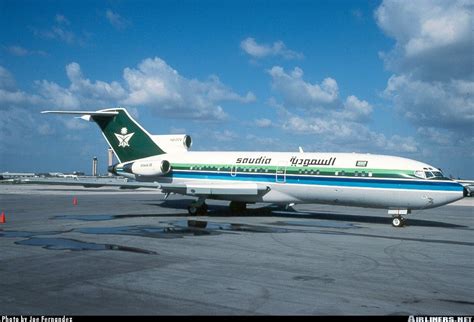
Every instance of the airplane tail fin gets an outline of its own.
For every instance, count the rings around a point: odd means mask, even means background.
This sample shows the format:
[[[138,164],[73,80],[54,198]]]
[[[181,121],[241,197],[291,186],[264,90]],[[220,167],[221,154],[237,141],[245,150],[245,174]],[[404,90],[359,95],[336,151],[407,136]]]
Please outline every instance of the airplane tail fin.
[[[76,115],[81,115],[81,118],[90,121],[97,123],[101,130],[103,135],[120,162],[125,162],[166,153],[155,142],[152,137],[141,125],[136,122],[124,108],[112,108],[98,111],[44,111],[41,113],[71,114]]]

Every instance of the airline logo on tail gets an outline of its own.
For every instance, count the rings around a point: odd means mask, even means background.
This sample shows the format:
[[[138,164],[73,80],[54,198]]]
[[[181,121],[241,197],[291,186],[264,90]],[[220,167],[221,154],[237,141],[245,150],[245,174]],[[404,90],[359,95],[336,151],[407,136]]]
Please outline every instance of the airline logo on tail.
[[[119,141],[119,145],[117,146],[125,148],[126,147],[130,147],[129,142],[134,133],[132,133],[128,134],[128,129],[125,127],[124,126],[121,130],[121,134],[115,133],[114,134],[118,140]]]

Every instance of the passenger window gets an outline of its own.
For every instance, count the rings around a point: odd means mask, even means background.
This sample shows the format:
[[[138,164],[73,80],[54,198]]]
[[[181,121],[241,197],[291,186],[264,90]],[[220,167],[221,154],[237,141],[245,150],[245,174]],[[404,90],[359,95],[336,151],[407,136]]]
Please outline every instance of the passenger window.
[[[357,167],[366,167],[368,162],[369,161],[357,161],[356,164]]]

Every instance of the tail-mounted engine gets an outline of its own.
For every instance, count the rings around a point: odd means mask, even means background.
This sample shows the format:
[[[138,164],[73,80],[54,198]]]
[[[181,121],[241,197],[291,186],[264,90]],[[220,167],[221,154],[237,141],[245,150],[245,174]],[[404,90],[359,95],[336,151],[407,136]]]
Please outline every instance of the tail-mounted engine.
[[[152,160],[148,161],[137,161],[124,164],[122,168],[124,172],[140,176],[162,176],[168,174],[171,170],[171,165],[169,161],[165,160]]]

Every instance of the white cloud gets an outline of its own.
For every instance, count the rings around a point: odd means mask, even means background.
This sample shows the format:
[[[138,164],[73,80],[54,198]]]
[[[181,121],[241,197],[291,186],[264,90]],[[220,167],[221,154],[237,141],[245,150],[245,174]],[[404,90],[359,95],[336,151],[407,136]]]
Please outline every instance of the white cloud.
[[[122,30],[126,28],[130,23],[129,21],[125,19],[117,13],[116,13],[109,9],[107,9],[105,15],[106,18],[111,25],[115,28],[119,30]]]
[[[281,148],[281,142],[279,138],[271,137],[263,137],[259,135],[249,134],[247,134],[245,138],[247,142],[250,142],[250,149],[253,150],[258,150],[262,149],[267,150],[272,149]]]
[[[50,135],[55,134],[55,129],[51,127],[51,125],[47,123],[43,123],[43,124],[38,125],[37,130],[40,135]]]
[[[20,46],[16,45],[11,45],[13,46],[4,46],[5,50],[12,55],[20,57],[27,56],[35,55],[44,56],[49,55],[45,52],[41,50],[30,50]]]
[[[260,128],[267,128],[271,126],[272,125],[272,121],[270,119],[262,118],[260,119],[256,119],[255,121],[255,125]]]
[[[13,89],[16,87],[14,78],[8,70],[2,66],[0,66],[0,89],[12,90]]]
[[[70,25],[70,21],[63,15],[59,14],[56,14],[55,19],[55,21],[59,24]]]
[[[297,108],[312,109],[317,109],[334,102],[338,99],[339,91],[338,85],[336,81],[329,77],[325,79],[319,84],[312,84],[303,80],[303,70],[297,67],[294,68],[290,73],[286,73],[282,67],[278,66],[274,66],[268,71],[272,79],[272,88],[280,94],[283,98],[285,105]]]
[[[88,122],[84,122],[84,120],[77,118],[63,118],[61,119],[66,128],[67,128],[71,130],[80,130],[84,129],[89,128],[89,124]]]
[[[45,39],[54,40],[58,40],[66,43],[70,45],[76,44],[82,46],[86,44],[85,38],[77,35],[70,29],[70,23],[68,19],[63,15],[59,14],[55,16],[55,23],[50,27],[45,29],[31,28],[34,35],[41,38]]]
[[[444,1],[440,0],[429,1],[425,0],[408,1],[384,0],[374,13],[378,25],[385,33],[396,40],[396,44],[390,53],[381,53],[388,69],[398,72],[409,72],[422,80],[447,80],[473,74],[473,63],[472,59],[474,46],[472,31],[472,25],[473,7],[471,1],[461,0]]]
[[[269,104],[277,109],[279,116],[279,122],[275,125],[284,131],[294,134],[316,136],[318,142],[326,148],[334,150],[334,148],[343,150],[400,153],[410,154],[418,151],[418,145],[414,138],[395,135],[388,138],[382,133],[378,133],[369,129],[364,123],[369,122],[374,108],[369,102],[360,99],[354,95],[350,95],[343,101],[339,96],[339,88],[336,80],[328,77],[319,84],[313,84],[303,79],[303,72],[299,67],[288,73],[278,66],[274,66],[269,73],[272,78],[272,88],[281,96],[282,102],[278,102],[275,98],[269,100]],[[301,111],[301,115],[295,114]],[[323,148],[320,144],[319,149]]]
[[[448,82],[425,82],[413,79],[405,75],[394,75],[389,79],[387,87],[384,92],[385,96],[391,99],[396,107],[404,116],[415,124],[427,126],[432,126],[451,129],[459,131],[472,131],[472,126],[474,123],[474,82],[462,80],[452,80]]]
[[[4,109],[8,108],[12,106],[21,106],[38,104],[42,101],[40,97],[36,95],[27,93],[17,89],[15,80],[11,74],[8,70],[1,66],[0,67],[0,109]]]
[[[422,0],[403,2],[392,0],[384,0],[374,13],[378,26],[389,36],[395,39],[396,43],[390,52],[380,54],[387,68],[395,73],[388,80],[383,96],[391,101],[398,112],[418,128],[417,132],[419,140],[432,146],[431,151],[423,150],[424,155],[445,153],[448,148],[457,142],[464,141],[466,137],[471,137],[474,120],[474,46],[472,30],[473,1],[460,0],[446,1],[434,0],[430,1]],[[461,148],[457,148],[457,154],[465,154]]]
[[[212,136],[216,141],[221,142],[229,142],[238,139],[239,137],[235,132],[228,130],[224,130],[222,131],[216,131],[212,132]]]
[[[361,9],[354,9],[350,11],[352,12],[351,13],[354,18],[358,21],[363,21],[364,19],[364,15]]]
[[[249,91],[245,96],[239,95],[220,82],[217,76],[211,76],[207,81],[201,81],[194,79],[188,79],[182,76],[162,59],[156,57],[143,60],[138,66],[138,68],[125,68],[123,77],[127,85],[128,91],[127,98],[123,100],[123,104],[135,106],[138,105],[147,106],[159,113],[175,117],[189,118],[208,119],[214,120],[226,118],[226,114],[218,102],[225,101],[238,101],[244,103],[255,101],[255,95]]]
[[[157,113],[172,117],[208,120],[224,120],[227,116],[220,104],[226,101],[235,101],[243,103],[253,102],[256,98],[254,94],[250,92],[243,96],[236,93],[221,82],[217,76],[211,76],[205,81],[185,78],[161,59],[157,57],[143,60],[136,68],[125,68],[122,81],[105,82],[100,80],[92,81],[83,75],[80,65],[75,62],[66,65],[66,73],[70,82],[68,86],[64,87],[54,82],[46,80],[35,81],[36,89],[38,94],[29,94],[15,89],[14,80],[6,69],[0,66],[0,103],[18,105],[32,104],[39,105],[43,108],[70,109],[94,109],[120,105],[126,105],[133,113],[138,114],[136,107],[147,107]]]
[[[419,127],[417,130],[417,134],[421,136],[424,140],[427,140],[428,142],[433,143],[438,145],[447,146],[452,145],[456,143],[456,141],[452,134],[448,131],[444,131],[436,128],[430,127]]]
[[[7,51],[11,54],[17,56],[25,56],[28,54],[28,50],[20,46],[8,46],[10,47],[6,47]]]
[[[108,102],[115,102],[125,97],[126,96],[126,92],[119,83],[114,81],[110,83],[99,81],[91,82],[90,80],[83,77],[79,63],[72,62],[66,66],[66,72],[71,84],[69,88],[71,92],[75,93],[83,99],[81,100],[86,102],[89,100],[98,104],[105,104]]]
[[[354,121],[363,121],[368,120],[372,112],[373,108],[371,104],[364,100],[359,100],[355,95],[351,95],[346,98],[344,105],[344,110],[340,114],[343,118]]]
[[[241,49],[249,55],[255,58],[263,58],[269,56],[279,56],[283,57],[287,59],[299,59],[303,58],[303,54],[294,51],[287,48],[283,41],[275,41],[272,45],[266,44],[258,44],[254,38],[249,37],[241,41],[240,45]]]
[[[349,149],[353,151],[357,150],[362,151],[381,151],[401,153],[414,153],[418,151],[418,145],[415,139],[411,137],[402,137],[398,135],[394,135],[388,139],[383,133],[375,132],[363,125],[355,122],[334,119],[329,117],[321,118],[307,117],[303,117],[292,114],[288,114],[282,119],[281,128],[286,131],[294,134],[309,135],[316,135],[318,141],[324,142],[326,146],[335,146],[346,151]]]
[[[311,114],[328,115],[335,119],[339,119],[361,122],[369,121],[373,108],[366,100],[361,100],[353,95],[348,96],[345,101],[341,101],[337,81],[329,77],[325,78],[320,84],[307,82],[303,78],[303,70],[297,67],[287,73],[281,66],[275,66],[268,72],[272,78],[272,89],[279,94],[283,100],[282,107],[294,110],[302,110]],[[275,104],[274,100],[271,105]]]

